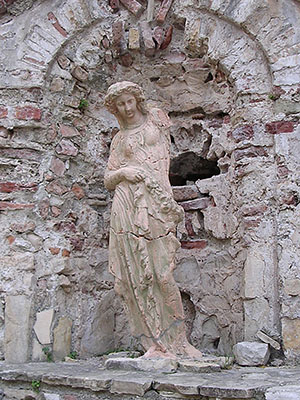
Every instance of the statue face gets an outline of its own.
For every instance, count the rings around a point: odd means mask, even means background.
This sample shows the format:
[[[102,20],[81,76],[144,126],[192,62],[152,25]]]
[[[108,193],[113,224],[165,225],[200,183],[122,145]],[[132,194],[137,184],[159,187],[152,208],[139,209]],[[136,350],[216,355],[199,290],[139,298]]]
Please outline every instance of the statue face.
[[[136,117],[139,112],[137,108],[137,104],[136,99],[132,94],[124,93],[117,97],[115,104],[118,113],[123,120],[129,122],[134,122],[134,121]]]

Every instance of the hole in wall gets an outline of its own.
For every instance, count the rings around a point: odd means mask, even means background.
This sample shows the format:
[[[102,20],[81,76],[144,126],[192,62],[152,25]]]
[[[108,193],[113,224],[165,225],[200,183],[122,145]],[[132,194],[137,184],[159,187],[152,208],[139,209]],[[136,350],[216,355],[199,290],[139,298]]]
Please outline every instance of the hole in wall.
[[[206,179],[216,175],[220,175],[220,170],[217,164],[217,161],[213,161],[207,160],[199,156],[193,152],[185,152],[171,160],[170,167],[169,179],[172,186],[182,186],[187,184],[187,181],[192,181],[194,182],[200,179]]]
[[[189,294],[185,293],[186,292],[181,292],[181,295],[184,312],[185,318],[186,332],[188,340],[190,340],[190,337],[193,329],[193,325],[196,314],[194,303],[192,302],[190,297]]]

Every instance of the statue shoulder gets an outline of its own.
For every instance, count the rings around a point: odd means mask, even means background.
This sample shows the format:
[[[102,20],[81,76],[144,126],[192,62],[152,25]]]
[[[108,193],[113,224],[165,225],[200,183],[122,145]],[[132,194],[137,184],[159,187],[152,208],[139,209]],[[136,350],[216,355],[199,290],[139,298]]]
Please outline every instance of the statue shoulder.
[[[153,122],[157,125],[163,128],[169,128],[172,124],[172,123],[168,115],[164,110],[157,108],[152,108],[149,110],[149,114]]]
[[[113,136],[111,143],[111,148],[112,150],[116,148],[119,144],[121,139],[121,135],[120,130]]]

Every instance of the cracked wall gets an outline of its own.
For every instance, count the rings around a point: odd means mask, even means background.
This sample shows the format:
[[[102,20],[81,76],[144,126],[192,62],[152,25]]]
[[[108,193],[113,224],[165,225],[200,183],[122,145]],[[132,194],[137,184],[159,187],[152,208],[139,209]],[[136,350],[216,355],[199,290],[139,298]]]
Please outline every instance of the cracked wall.
[[[73,350],[85,358],[119,348],[131,348],[137,345],[128,332],[127,323],[107,268],[108,231],[111,199],[102,182],[112,137],[118,129],[117,121],[103,108],[103,99],[109,85],[118,80],[132,80],[142,86],[150,103],[166,110],[172,119],[171,178],[175,198],[185,209],[185,221],[177,228],[182,247],[177,254],[176,279],[182,293],[190,339],[198,348],[214,353],[230,354],[232,345],[238,341],[255,339],[257,331],[262,330],[280,340],[288,360],[299,358],[300,345],[295,333],[299,328],[299,216],[298,138],[299,128],[299,1],[250,3],[245,1],[173,1],[169,9],[160,8],[160,2],[156,2],[151,23],[147,25],[147,3],[134,1],[121,2],[118,9],[113,8],[117,1],[46,1],[28,2],[21,11],[6,8],[1,16],[0,105],[0,177],[1,261],[0,355],[10,361],[16,360],[10,345],[9,329],[18,327],[19,318],[24,317],[25,330],[18,343],[25,343],[20,357],[24,359],[45,359],[42,347],[49,346],[58,357]],[[43,319],[50,338],[41,339],[39,328],[32,329],[38,318]],[[57,343],[59,328],[69,336],[64,343]],[[53,310],[53,316],[44,314],[44,310]]]

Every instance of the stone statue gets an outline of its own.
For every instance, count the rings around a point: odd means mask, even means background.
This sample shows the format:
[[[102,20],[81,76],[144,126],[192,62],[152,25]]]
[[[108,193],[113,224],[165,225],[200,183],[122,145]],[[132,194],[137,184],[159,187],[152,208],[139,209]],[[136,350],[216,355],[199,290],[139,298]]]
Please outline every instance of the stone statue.
[[[120,130],[113,139],[108,164],[105,175],[105,185],[108,190],[115,190],[111,214],[109,253],[109,268],[115,279],[115,290],[122,297],[133,335],[138,338],[146,351],[144,358],[201,357],[201,353],[187,342],[185,329],[183,308],[180,293],[173,276],[175,253],[180,244],[175,235],[178,222],[183,218],[183,209],[174,201],[168,177],[169,169],[169,128],[171,123],[167,115],[162,110],[154,108],[148,111],[142,89],[136,84],[124,81],[111,85],[105,99],[106,108],[118,119]]]

